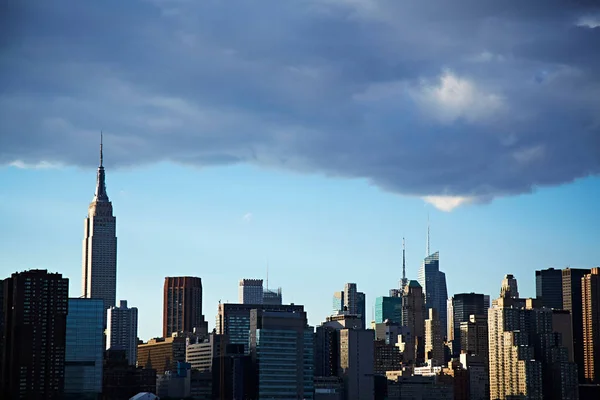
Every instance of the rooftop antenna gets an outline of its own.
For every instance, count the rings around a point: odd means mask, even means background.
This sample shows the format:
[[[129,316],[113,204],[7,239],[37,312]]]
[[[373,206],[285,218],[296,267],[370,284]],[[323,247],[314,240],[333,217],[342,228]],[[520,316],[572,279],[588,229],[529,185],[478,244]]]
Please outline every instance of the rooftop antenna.
[[[426,256],[427,258],[430,254],[430,225],[429,214],[428,212],[427,221],[427,232],[426,251]]]
[[[100,149],[100,167],[104,166],[103,165],[103,132],[101,131]]]
[[[401,289],[402,293],[403,293],[406,286],[407,286],[407,282],[405,266],[405,239],[403,236],[402,249],[403,253],[402,272]]]
[[[266,283],[266,288],[268,292],[269,286],[269,264],[267,260],[267,266]]]

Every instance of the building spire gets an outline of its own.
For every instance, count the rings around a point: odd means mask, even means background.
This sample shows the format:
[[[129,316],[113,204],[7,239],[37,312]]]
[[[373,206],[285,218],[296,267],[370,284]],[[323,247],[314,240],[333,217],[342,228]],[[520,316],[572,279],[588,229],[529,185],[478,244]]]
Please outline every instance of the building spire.
[[[103,133],[101,130],[100,147],[100,162],[99,166],[102,167],[103,167]]]
[[[100,150],[100,164],[97,171],[97,182],[94,200],[96,202],[108,202],[109,200],[108,196],[106,192],[105,175],[103,164],[103,134],[101,131]]]
[[[401,287],[401,291],[403,294],[405,287],[406,287],[408,282],[406,276],[406,271],[405,266],[406,268],[405,259],[405,239],[403,236],[402,247],[403,254],[402,265],[402,274]]]

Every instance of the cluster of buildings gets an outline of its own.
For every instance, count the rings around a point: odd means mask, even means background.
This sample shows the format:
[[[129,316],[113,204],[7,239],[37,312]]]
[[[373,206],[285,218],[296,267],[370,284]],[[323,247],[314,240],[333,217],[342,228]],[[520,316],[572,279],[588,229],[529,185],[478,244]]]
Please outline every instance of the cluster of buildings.
[[[416,280],[407,279],[403,245],[402,277],[397,287],[375,299],[374,321],[367,321],[365,293],[358,291],[357,283],[346,283],[340,291],[333,294],[332,314],[316,327],[310,326],[303,305],[284,303],[281,289],[271,290],[259,279],[240,279],[238,303],[218,303],[214,330],[209,330],[203,311],[202,278],[189,276],[165,277],[163,293],[163,335],[142,343],[137,337],[138,311],[125,300],[116,303],[117,238],[115,217],[106,190],[101,146],[96,191],[84,224],[81,297],[69,296],[68,278],[43,270],[18,271],[0,282],[0,399],[129,399],[144,392],[166,399],[313,399],[317,400],[436,399],[600,399],[600,268],[536,270],[536,298],[520,298],[516,277],[506,274],[497,298],[479,293],[461,293],[448,296],[445,273],[440,270],[440,253],[427,251]]]

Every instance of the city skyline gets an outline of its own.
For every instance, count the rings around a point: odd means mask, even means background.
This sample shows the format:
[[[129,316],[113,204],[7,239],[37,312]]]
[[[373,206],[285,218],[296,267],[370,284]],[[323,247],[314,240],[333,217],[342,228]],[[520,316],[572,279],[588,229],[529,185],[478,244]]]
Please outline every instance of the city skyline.
[[[239,279],[265,279],[268,264],[270,287],[282,287],[285,303],[304,304],[312,326],[326,318],[333,293],[352,281],[366,294],[368,321],[377,297],[386,295],[402,278],[402,238],[406,238],[406,279],[415,281],[426,249],[427,215],[431,216],[431,252],[440,251],[440,269],[446,273],[448,297],[465,291],[495,296],[504,274],[515,274],[523,296],[535,296],[534,271],[552,267],[593,268],[600,258],[597,204],[600,193],[597,54],[598,6],[557,2],[442,2],[434,7],[426,1],[330,0],[239,2],[234,9],[217,2],[131,1],[126,3],[109,1],[78,8],[60,0],[52,8],[43,2],[17,2],[3,13],[10,38],[1,62],[0,135],[0,271],[5,275],[34,268],[60,272],[69,278],[71,296],[81,295],[81,223],[94,190],[99,134],[103,130],[107,187],[117,220],[118,260],[116,299],[139,308],[139,332],[142,339],[161,335],[162,283],[165,276],[198,276],[204,283],[204,315],[212,328],[218,302],[236,302]]]
[[[465,292],[478,292],[488,294],[493,298],[498,294],[498,283],[506,273],[513,273],[518,280],[523,297],[535,297],[535,270],[551,267],[563,268],[569,265],[574,268],[590,268],[597,257],[594,252],[596,248],[581,241],[577,244],[588,251],[582,253],[557,257],[565,260],[566,265],[550,261],[557,256],[547,258],[548,261],[542,264],[532,264],[532,261],[526,262],[527,258],[535,259],[540,258],[533,252],[524,254],[524,261],[520,265],[518,258],[508,258],[516,263],[514,268],[505,267],[499,263],[493,269],[497,275],[493,279],[478,280],[471,283],[462,281],[460,275],[465,269],[456,259],[464,259],[471,250],[468,246],[461,248],[453,248],[447,244],[457,241],[447,233],[452,229],[451,221],[459,214],[471,214],[487,215],[497,206],[493,205],[468,207],[448,213],[444,213],[425,207],[416,200],[399,198],[372,188],[367,190],[369,197],[375,198],[377,202],[386,204],[391,209],[395,203],[410,204],[412,209],[422,209],[421,218],[412,218],[411,225],[417,233],[411,232],[398,234],[396,241],[394,237],[384,235],[384,232],[394,228],[393,223],[385,224],[381,236],[376,239],[381,241],[379,247],[388,251],[384,256],[378,255],[376,259],[385,260],[383,271],[387,274],[393,274],[394,280],[399,282],[402,274],[402,237],[407,237],[407,278],[416,280],[419,267],[425,255],[427,227],[427,214],[431,214],[431,250],[441,249],[440,268],[446,272],[448,283],[448,295]],[[384,280],[374,280],[358,266],[347,270],[347,275],[327,278],[332,281],[326,283],[328,293],[318,293],[316,299],[302,295],[302,290],[293,282],[299,275],[289,275],[286,266],[286,257],[280,253],[281,261],[271,255],[270,260],[276,259],[281,268],[274,267],[273,261],[269,261],[271,282],[275,282],[275,286],[280,286],[287,292],[286,303],[305,304],[310,324],[316,327],[330,312],[326,304],[330,304],[331,294],[346,282],[356,281],[367,295],[367,324],[372,318],[372,311],[376,297],[387,295],[389,284]],[[207,286],[203,300],[206,316],[210,330],[214,325],[214,317],[217,313],[218,300],[233,302],[237,301],[237,286],[239,278],[263,278],[262,274],[266,274],[266,261],[261,265],[262,254],[255,252],[252,255],[257,268],[250,273],[246,267],[246,263],[241,261],[241,265],[228,261],[231,271],[237,271],[241,276],[231,276],[231,278],[219,279],[215,270],[208,266],[205,270],[200,267],[203,263],[201,258],[190,260],[200,266],[196,269],[191,266],[181,267],[181,271],[174,275],[200,276]],[[123,270],[119,268],[117,291],[117,300],[127,300],[131,305],[140,309],[139,337],[143,339],[160,336],[162,323],[162,300],[148,302],[141,293],[136,293],[134,282],[126,278],[137,273],[136,268]],[[75,199],[85,198],[86,188],[89,194],[90,181],[78,188],[60,181],[60,176],[66,172],[62,170],[49,170],[35,171],[10,168],[0,170],[0,177],[8,173],[26,176],[34,182],[53,186],[57,184],[62,185],[66,192],[62,198],[68,209],[62,209],[64,214],[75,218],[68,226],[77,225],[76,219],[81,221],[81,206],[73,210]],[[56,259],[52,258],[42,261],[45,257],[38,258],[38,262],[28,263],[27,259],[36,259],[32,253],[26,257],[15,257],[10,269],[4,273],[35,268],[46,268],[51,271],[58,271],[68,277],[70,282],[70,296],[78,297],[80,288],[75,282],[81,282],[81,264],[75,268],[71,265],[62,265],[59,260],[67,255],[70,259],[77,250],[72,248],[73,244],[63,243]],[[244,230],[257,224],[257,217],[249,221],[244,212],[237,218],[223,216],[231,230],[237,234],[238,239],[248,239],[246,235],[239,236]],[[114,201],[115,213],[121,219],[127,221],[130,216],[120,214],[120,203],[135,214],[135,203],[116,187],[118,203]],[[107,184],[109,188],[113,178],[116,186],[125,183],[123,176],[131,175],[145,176],[147,171],[129,170],[111,170]],[[159,281],[158,285],[149,279],[147,273],[143,280],[145,285],[157,287],[161,293],[165,275],[169,275],[157,269],[150,275]],[[118,256],[121,265],[124,252],[128,256],[135,249],[141,250],[140,245],[147,236],[138,236],[141,242],[133,241],[133,249],[120,246]],[[93,175],[90,171],[74,171],[79,177],[78,181],[93,180]],[[378,245],[368,241],[362,250],[353,250],[352,254],[362,254],[362,260],[371,247]],[[321,185],[343,186],[344,184],[327,178],[319,178]],[[172,167],[192,176],[203,174],[196,171],[178,167]],[[121,222],[117,232],[118,237],[121,229],[136,234],[133,226],[123,227]],[[24,180],[16,182],[22,190],[34,190],[35,186],[23,186]],[[531,204],[536,197],[543,201],[544,191],[529,197]],[[574,187],[558,188],[553,191],[572,191],[579,185],[574,183]],[[491,252],[494,248],[493,243],[488,242],[483,246]],[[481,264],[474,259],[469,268],[476,268]],[[277,173],[279,180],[288,178],[287,174]],[[271,219],[268,211],[257,215]],[[399,210],[393,210],[398,218],[404,217]],[[216,286],[209,284],[210,280],[222,282]],[[209,175],[220,174],[215,170],[207,170]],[[253,174],[260,176],[265,171],[253,171]],[[333,216],[340,218],[340,213],[332,210]],[[0,257],[6,257],[9,251],[2,251]],[[65,232],[66,237],[73,237],[73,232]],[[54,176],[54,180],[43,179],[49,175]],[[483,279],[488,275],[482,271],[480,277]],[[495,250],[499,252],[502,247],[499,243]],[[592,243],[594,235],[586,237]],[[514,202],[516,199],[506,199],[505,202]],[[327,259],[332,260],[332,255],[328,252]],[[168,250],[161,257],[169,256]],[[580,264],[572,263],[579,258]],[[594,216],[590,214],[590,220],[594,221]],[[69,198],[68,194],[73,194],[73,199]],[[303,250],[298,244],[295,248]],[[78,248],[79,258],[82,250]],[[1,265],[8,265],[5,260]],[[154,245],[160,247],[160,242]],[[158,312],[154,307],[160,307]],[[326,266],[315,258],[321,265]],[[570,241],[574,241],[571,234]],[[366,223],[363,217],[361,222]],[[375,223],[369,222],[372,227]],[[303,279],[311,279],[307,276]],[[303,178],[310,181],[313,179]],[[53,196],[55,202],[57,197]],[[128,208],[127,203],[131,204]]]

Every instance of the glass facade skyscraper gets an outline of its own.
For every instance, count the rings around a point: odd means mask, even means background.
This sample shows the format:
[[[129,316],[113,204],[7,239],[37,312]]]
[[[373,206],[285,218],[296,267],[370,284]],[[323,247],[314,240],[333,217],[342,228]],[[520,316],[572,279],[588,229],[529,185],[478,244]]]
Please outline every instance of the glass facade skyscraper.
[[[541,300],[542,306],[554,309],[563,309],[562,278],[562,270],[558,269],[550,268],[548,269],[535,271],[536,281],[536,297]]]
[[[68,302],[65,366],[65,399],[95,399],[102,391],[103,361],[103,330],[104,304],[102,299],[70,298]]]
[[[375,323],[382,323],[388,320],[394,323],[402,324],[402,297],[388,297],[382,296],[376,298],[375,309]]]
[[[418,274],[418,281],[422,288],[425,295],[425,305],[427,309],[434,308],[438,310],[440,322],[442,327],[447,327],[447,299],[448,299],[445,273],[439,270],[439,252],[435,252],[424,259]]]

